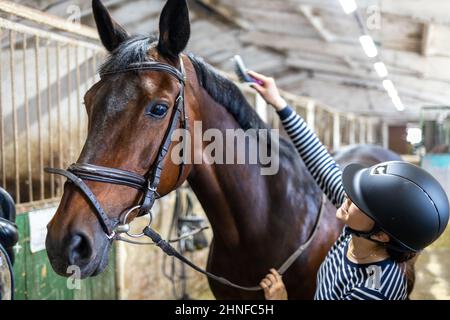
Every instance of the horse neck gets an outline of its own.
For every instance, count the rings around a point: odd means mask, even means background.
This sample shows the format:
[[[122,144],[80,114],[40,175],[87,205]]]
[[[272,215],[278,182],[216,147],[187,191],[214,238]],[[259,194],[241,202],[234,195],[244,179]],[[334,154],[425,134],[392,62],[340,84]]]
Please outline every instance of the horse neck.
[[[188,180],[203,208],[211,224],[215,238],[215,243],[219,242],[230,247],[240,246],[254,238],[264,231],[264,227],[268,225],[269,203],[270,199],[267,178],[261,175],[259,165],[239,164],[207,164],[194,165]],[[202,124],[202,133],[213,128],[221,131],[225,140],[225,129],[240,129],[239,125],[224,107],[215,102],[204,90],[199,108],[200,112],[200,120]]]

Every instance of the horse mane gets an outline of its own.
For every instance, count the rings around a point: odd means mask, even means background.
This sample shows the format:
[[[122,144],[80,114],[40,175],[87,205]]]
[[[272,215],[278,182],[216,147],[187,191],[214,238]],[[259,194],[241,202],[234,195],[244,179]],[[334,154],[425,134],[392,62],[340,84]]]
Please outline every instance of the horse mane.
[[[194,67],[201,86],[205,89],[212,99],[225,108],[234,118],[243,130],[254,129],[258,130],[263,129],[268,130],[269,136],[271,127],[261,119],[253,107],[249,103],[239,88],[230,80],[223,76],[213,67],[204,61],[202,58],[189,53],[188,56]],[[280,136],[279,143],[280,156],[282,154],[286,157],[297,162],[299,156],[294,146],[291,141]],[[267,142],[270,143],[270,138]]]
[[[200,84],[216,102],[226,108],[228,112],[232,115],[241,127],[243,130],[252,129],[270,129],[269,125],[262,120],[248,102],[238,87],[234,83],[218,73],[212,66],[206,63],[203,59],[192,54],[188,54],[189,57],[196,71]]]

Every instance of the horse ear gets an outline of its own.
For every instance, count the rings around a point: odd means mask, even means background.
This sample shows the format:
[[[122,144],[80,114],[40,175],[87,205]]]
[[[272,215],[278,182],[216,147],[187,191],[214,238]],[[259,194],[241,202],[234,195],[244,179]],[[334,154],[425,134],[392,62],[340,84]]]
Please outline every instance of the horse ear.
[[[93,12],[97,27],[100,38],[103,44],[107,50],[111,52],[118,47],[121,43],[129,38],[128,33],[117,23],[113,20],[105,6],[104,6],[100,0],[93,0],[92,3]]]
[[[189,12],[186,0],[168,0],[162,11],[159,24],[159,30],[160,34],[159,36],[158,51],[163,55],[171,59],[176,59],[179,55],[186,47],[190,36],[190,29]]]

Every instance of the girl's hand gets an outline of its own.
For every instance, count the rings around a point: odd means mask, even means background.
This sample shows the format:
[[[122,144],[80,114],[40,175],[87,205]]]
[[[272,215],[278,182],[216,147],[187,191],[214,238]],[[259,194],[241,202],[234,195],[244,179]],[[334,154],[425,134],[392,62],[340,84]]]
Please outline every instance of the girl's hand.
[[[274,79],[252,71],[248,71],[248,74],[256,79],[261,81],[264,84],[260,85],[256,83],[252,83],[250,86],[256,90],[263,98],[266,102],[274,107],[278,112],[288,105],[285,100],[281,96],[277,87]]]
[[[283,282],[280,274],[274,269],[270,269],[270,273],[266,275],[266,277],[260,282],[260,286],[264,289],[265,300],[287,300],[288,296],[287,297],[287,292]]]

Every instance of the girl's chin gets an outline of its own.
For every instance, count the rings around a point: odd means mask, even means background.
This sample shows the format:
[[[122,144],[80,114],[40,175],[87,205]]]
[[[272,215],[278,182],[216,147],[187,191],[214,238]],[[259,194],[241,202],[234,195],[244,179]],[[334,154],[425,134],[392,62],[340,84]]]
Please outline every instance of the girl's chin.
[[[347,218],[347,216],[344,211],[339,208],[336,213],[336,218],[341,221],[344,222],[346,222]]]

